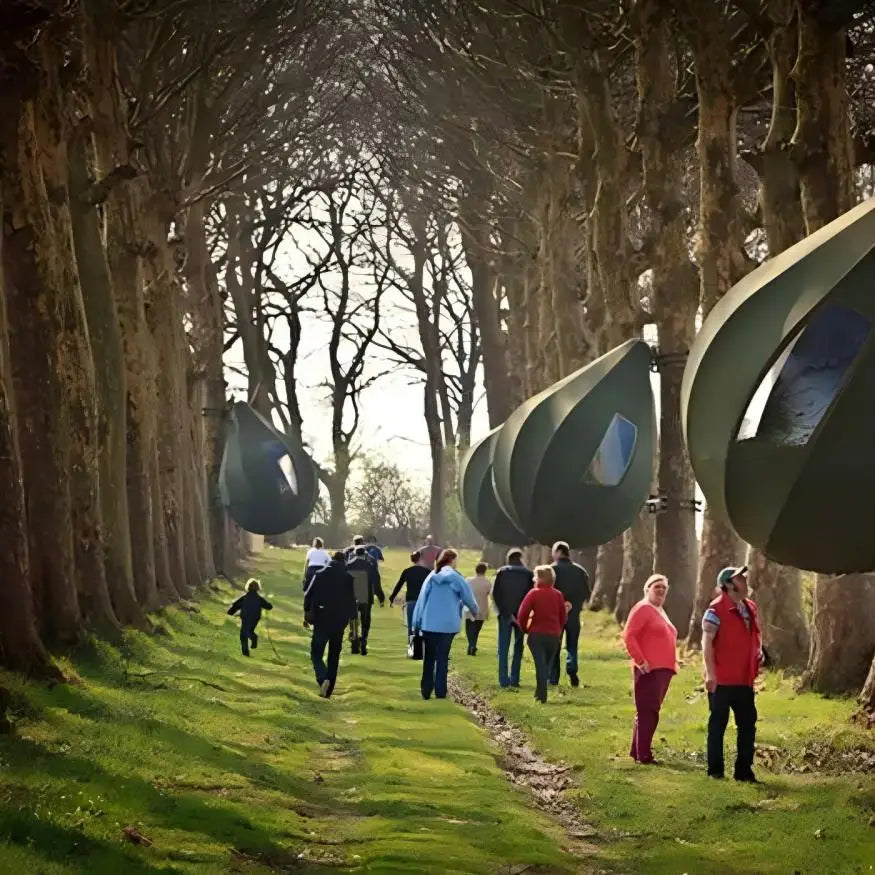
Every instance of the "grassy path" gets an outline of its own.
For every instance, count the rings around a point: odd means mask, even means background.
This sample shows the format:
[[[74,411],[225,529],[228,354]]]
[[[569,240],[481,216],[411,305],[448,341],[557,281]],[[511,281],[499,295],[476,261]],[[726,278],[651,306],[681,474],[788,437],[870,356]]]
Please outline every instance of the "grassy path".
[[[404,656],[404,636],[398,612],[378,609],[368,657],[344,656],[338,688],[332,701],[319,700],[307,654],[309,636],[301,629],[299,567],[287,554],[272,551],[260,564],[265,588],[276,606],[267,624],[284,665],[278,664],[264,632],[253,660],[243,658],[237,648],[236,623],[224,616],[231,588],[202,601],[198,612],[169,611],[161,618],[168,634],[148,638],[132,633],[121,652],[100,643],[65,666],[82,681],[49,690],[5,674],[0,681],[15,693],[16,735],[0,738],[0,873],[260,872],[277,871],[459,872],[574,871],[552,827],[502,776],[487,740],[459,707],[448,701],[421,701],[416,669]],[[121,834],[130,825],[152,841],[152,846],[134,845]]]

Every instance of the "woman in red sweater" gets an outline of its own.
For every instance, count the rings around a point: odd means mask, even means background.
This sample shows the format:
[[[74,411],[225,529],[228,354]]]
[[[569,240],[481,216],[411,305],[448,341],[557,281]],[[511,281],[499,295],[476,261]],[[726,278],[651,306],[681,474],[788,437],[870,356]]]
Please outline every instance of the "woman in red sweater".
[[[636,710],[630,755],[639,764],[656,764],[651,747],[652,739],[658,724],[660,709],[672,677],[677,671],[676,650],[677,632],[663,608],[668,589],[668,580],[663,574],[653,574],[644,585],[644,598],[632,608],[623,631],[623,640],[633,661],[634,691]]]
[[[547,700],[548,676],[552,665],[559,651],[562,633],[567,619],[567,605],[561,592],[555,588],[555,572],[551,566],[539,566],[534,569],[535,587],[529,591],[521,603],[517,617],[518,624],[528,636],[528,645],[535,663],[536,675],[536,687],[535,698],[545,704]]]

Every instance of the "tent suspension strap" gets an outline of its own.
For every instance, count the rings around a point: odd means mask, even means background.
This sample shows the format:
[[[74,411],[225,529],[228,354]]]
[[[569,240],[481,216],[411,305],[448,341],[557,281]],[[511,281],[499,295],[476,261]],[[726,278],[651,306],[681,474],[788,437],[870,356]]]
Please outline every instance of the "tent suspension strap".
[[[650,368],[651,372],[656,373],[661,372],[667,368],[676,367],[685,367],[688,356],[688,351],[669,353],[665,353],[661,352],[658,346],[651,346],[651,359]]]
[[[694,512],[702,512],[704,509],[702,500],[697,498],[671,499],[663,493],[659,493],[649,497],[644,506],[648,513],[653,514],[659,514],[668,511],[672,505],[683,510],[690,510]]]

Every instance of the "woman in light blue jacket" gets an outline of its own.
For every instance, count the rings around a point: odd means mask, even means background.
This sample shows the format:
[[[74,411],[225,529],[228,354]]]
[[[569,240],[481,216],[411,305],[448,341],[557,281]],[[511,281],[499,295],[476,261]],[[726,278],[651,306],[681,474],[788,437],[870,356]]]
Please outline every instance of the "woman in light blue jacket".
[[[444,549],[435,564],[435,569],[426,580],[415,605],[412,622],[413,630],[422,632],[424,643],[424,652],[421,691],[424,699],[429,699],[434,691],[436,698],[445,698],[447,693],[447,678],[452,641],[460,629],[463,604],[475,615],[480,608],[466,579],[455,569],[458,555],[453,549]]]

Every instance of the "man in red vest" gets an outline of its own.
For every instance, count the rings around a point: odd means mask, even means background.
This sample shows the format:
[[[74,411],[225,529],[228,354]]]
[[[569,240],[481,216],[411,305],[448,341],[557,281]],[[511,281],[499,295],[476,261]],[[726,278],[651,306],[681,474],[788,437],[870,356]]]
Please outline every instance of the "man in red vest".
[[[734,770],[734,780],[757,783],[752,768],[754,758],[755,730],[757,715],[754,696],[754,682],[762,662],[761,639],[755,604],[748,598],[747,566],[724,568],[716,580],[722,593],[711,602],[703,618],[703,652],[710,713],[707,738],[708,776],[719,779],[724,778],[724,736],[731,709],[734,715],[737,731],[737,753]]]

